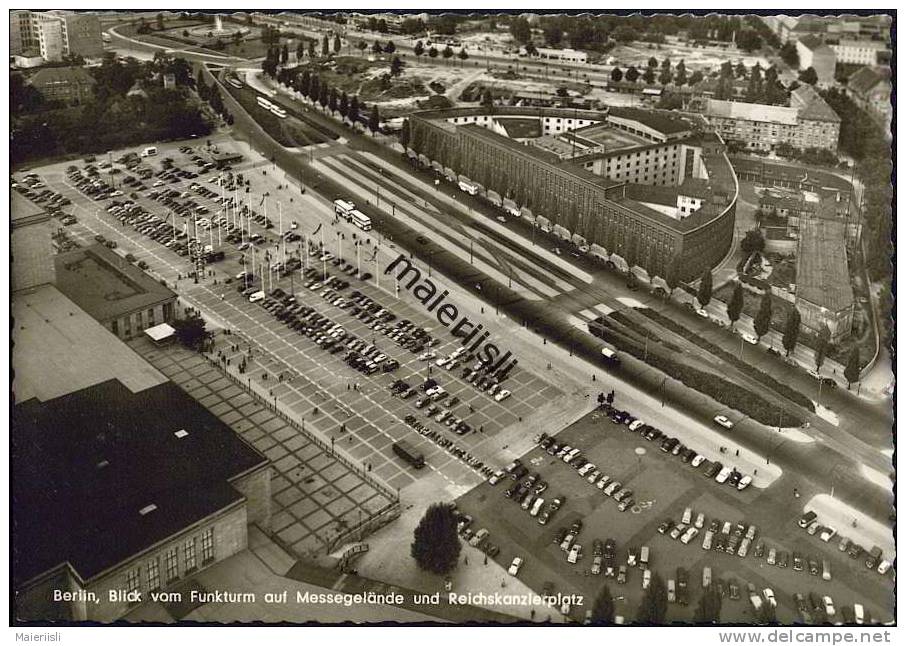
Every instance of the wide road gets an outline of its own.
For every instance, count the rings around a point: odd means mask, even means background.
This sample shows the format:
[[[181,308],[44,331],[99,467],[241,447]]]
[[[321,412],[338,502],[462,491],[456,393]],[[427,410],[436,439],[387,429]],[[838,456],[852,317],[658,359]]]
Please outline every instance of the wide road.
[[[844,429],[838,429],[816,417],[808,435],[802,440],[799,433],[778,433],[748,420],[741,421],[733,431],[735,441],[749,450],[768,457],[773,464],[779,464],[801,491],[829,491],[833,488],[838,499],[886,523],[890,514],[892,497],[889,487],[863,474],[862,464],[867,461],[874,473],[886,473],[885,455],[861,445]],[[527,321],[543,335],[570,344],[574,353],[587,352],[591,357],[599,346],[578,330],[565,323],[563,308],[549,301],[533,301],[519,295],[499,281],[494,281],[451,249],[449,240],[435,246],[432,234],[427,245],[417,240],[422,234],[405,225],[385,201],[380,208],[369,205],[363,207],[378,224],[377,228],[422,261],[424,268],[429,264],[463,285],[474,295],[476,282],[485,285],[482,293],[489,307],[497,306],[517,321]],[[390,153],[372,140],[343,129],[351,151],[378,156],[393,175],[382,179],[374,178],[388,193],[401,187],[420,196],[443,216],[467,223],[471,214],[486,211],[482,205],[472,204],[450,208],[450,202],[456,191],[444,185],[432,189],[421,177],[406,177],[410,170],[398,154]],[[302,154],[282,149],[244,115],[240,120],[238,105],[233,105],[239,129],[243,131],[255,147],[274,157],[284,171],[332,199],[353,190],[351,181],[340,182],[323,173]],[[524,264],[542,268],[544,273],[566,280],[577,290],[597,289],[592,295],[603,300],[637,295],[619,288],[620,280],[605,272],[598,272],[590,285],[570,277],[557,257],[548,250],[527,251],[524,244],[510,244],[509,253],[520,258]],[[712,416],[721,409],[712,401],[671,381],[662,397],[676,405],[701,426],[708,426]],[[625,388],[638,387],[657,393],[664,377],[630,359],[622,376]],[[304,116],[337,129],[341,127],[310,109]],[[514,281],[530,282],[532,272],[514,270]],[[464,237],[458,246],[461,253],[468,248],[469,240]],[[493,223],[493,217],[486,217],[485,225]],[[658,407],[655,397],[651,413]]]

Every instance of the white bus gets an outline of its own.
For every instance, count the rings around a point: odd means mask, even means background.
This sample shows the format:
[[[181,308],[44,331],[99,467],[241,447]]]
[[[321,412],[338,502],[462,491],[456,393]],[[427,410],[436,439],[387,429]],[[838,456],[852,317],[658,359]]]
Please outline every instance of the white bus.
[[[460,189],[461,190],[472,195],[476,195],[479,189],[478,185],[468,182],[460,180],[458,184]]]
[[[612,349],[605,346],[600,350],[603,361],[608,364],[613,365],[620,365],[620,359],[616,352]]]
[[[273,114],[279,118],[283,119],[287,118],[286,110],[276,105],[272,105],[270,110]]]
[[[257,100],[258,105],[265,109],[269,111],[273,109],[273,104],[269,101],[263,97],[259,96],[258,95]]]
[[[351,214],[355,209],[355,205],[349,201],[338,199],[334,201],[334,206],[336,215],[339,216],[348,221],[350,220]]]
[[[350,215],[349,221],[350,221],[356,226],[364,231],[368,231],[372,229],[372,224],[370,219],[368,216],[357,210],[353,210]]]

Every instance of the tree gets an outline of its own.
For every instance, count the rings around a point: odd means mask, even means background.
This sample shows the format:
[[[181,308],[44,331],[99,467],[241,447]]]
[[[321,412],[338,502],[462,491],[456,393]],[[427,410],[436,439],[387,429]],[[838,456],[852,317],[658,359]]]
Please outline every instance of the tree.
[[[281,50],[280,57],[280,63],[283,67],[287,64],[289,53],[288,47],[285,42]]]
[[[459,59],[463,62],[467,60],[469,56],[464,46],[459,52],[458,55]]]
[[[672,296],[675,291],[679,286],[680,282],[680,278],[681,260],[679,256],[674,256],[671,260],[666,273],[666,282],[670,291],[668,295]]]
[[[625,76],[626,80],[630,82],[635,83],[639,77],[639,73],[635,66],[630,66],[627,70]]]
[[[436,47],[432,46],[428,51],[428,53],[429,57],[433,59],[437,57],[439,53],[439,52]]]
[[[337,111],[338,105],[338,94],[336,88],[330,88],[328,100],[328,107],[332,113]]]
[[[372,52],[376,55],[383,53],[383,47],[380,42],[380,41],[376,39],[373,44],[372,47]]]
[[[623,74],[622,70],[618,67],[614,67],[611,73],[611,80],[614,82],[620,82],[623,78]]]
[[[743,239],[740,244],[741,249],[748,254],[751,254],[755,252],[762,252],[765,246],[765,240],[763,235],[758,228],[747,231]]]
[[[410,127],[409,120],[405,119],[402,125],[399,136],[399,140],[402,146],[408,147],[411,137]]]
[[[605,584],[595,599],[592,609],[591,622],[594,624],[612,624],[614,620],[615,610],[614,601],[608,585]],[[603,404],[604,398],[603,392],[599,396],[599,402]]]
[[[648,589],[645,592],[640,603],[636,618],[636,623],[651,624],[663,624],[666,617],[668,604],[666,587],[659,573],[653,573]]]
[[[654,83],[656,77],[655,74],[654,68],[648,66],[642,76],[645,83],[650,85]]]
[[[395,45],[392,40],[388,40],[386,45],[384,47],[384,52],[391,54],[395,52]]]
[[[665,59],[664,62],[668,65],[665,67],[662,66],[662,69],[658,79],[658,82],[663,85],[667,85],[670,84],[673,78],[673,73],[669,65],[669,59]]]
[[[815,85],[818,81],[818,77],[817,73],[813,67],[810,67],[802,71],[799,75],[799,80],[804,83],[811,85]]]
[[[779,50],[779,54],[782,60],[791,68],[795,70],[799,68],[799,58],[798,51],[795,44],[791,41],[787,41]]]
[[[424,46],[421,40],[416,42],[414,49],[414,53],[416,57],[421,57],[424,53]]]
[[[315,58],[316,54],[316,45],[314,40],[312,40],[308,42],[308,54],[309,58]]]
[[[741,79],[746,77],[747,73],[747,69],[744,63],[740,60],[737,64],[735,70],[735,76]]]
[[[328,84],[325,82],[320,86],[319,91],[318,102],[322,107],[326,107],[329,102],[329,91],[330,89]]]
[[[451,506],[446,504],[433,504],[426,510],[425,514],[414,531],[414,539],[411,545],[410,552],[420,569],[437,574],[445,574],[451,571],[458,562],[461,549],[461,545],[457,532],[457,519]]]
[[[532,42],[528,42],[525,46],[525,51],[527,55],[532,56],[537,56],[538,52],[537,47]]]
[[[485,89],[484,93],[483,93],[481,101],[481,105],[486,107],[490,107],[494,105],[494,98],[492,93],[490,89]]]
[[[861,374],[861,366],[859,348],[857,347],[853,347],[844,370],[844,376],[847,381],[847,390],[851,387],[852,383],[859,381]]]
[[[700,598],[694,614],[694,622],[701,624],[716,624],[720,622],[720,617],[722,601],[720,593],[714,584],[710,584],[704,591]]]
[[[341,40],[339,35],[335,33],[333,41],[333,51],[335,54],[339,54],[342,46]]]
[[[656,57],[652,56],[648,61],[647,66],[649,68],[656,69],[658,66],[658,61]]]
[[[627,25],[622,25],[613,31],[613,38],[618,41],[627,44],[632,42],[638,39],[638,32]]]
[[[548,45],[553,46],[559,45],[562,41],[564,32],[562,28],[557,23],[550,23],[543,28],[545,41]]]
[[[379,130],[380,119],[378,105],[374,104],[369,114],[368,125],[369,129],[374,133]]]
[[[790,307],[788,313],[782,341],[783,346],[786,351],[786,357],[792,353],[796,346],[800,332],[801,317],[798,311],[795,307]]]
[[[349,109],[349,98],[346,92],[344,90],[341,94],[338,109],[340,113],[344,118],[348,115]]]
[[[743,288],[741,283],[737,282],[730,300],[727,306],[727,314],[732,326],[739,320],[744,304]]]
[[[158,30],[164,30],[165,27],[164,22],[164,18],[162,13],[158,13],[156,16],[156,25]]]
[[[177,319],[172,322],[176,337],[185,347],[195,350],[200,350],[203,346],[210,334],[206,329],[206,324],[203,318],[199,316],[191,316],[184,319]]]
[[[442,54],[444,59],[449,60],[454,55],[454,51],[450,45],[446,45],[448,46],[443,50]]]
[[[321,51],[322,57],[327,57],[330,52],[329,41],[326,34],[322,38]]]
[[[391,62],[390,72],[391,76],[398,76],[402,74],[403,64],[399,56],[394,56]]]
[[[702,81],[704,77],[701,71],[695,70],[690,76],[688,82],[690,86],[696,85]]]
[[[826,354],[830,338],[830,331],[825,323],[819,331],[816,342],[816,346],[814,350],[814,355],[816,370],[820,371],[820,369],[823,364]]]
[[[348,115],[349,120],[353,123],[357,122],[359,118],[359,111],[360,111],[358,98],[357,95],[353,95],[350,100],[349,110]]]
[[[317,100],[320,96],[320,86],[321,82],[318,76],[312,77],[309,89],[308,97],[313,101]]]
[[[699,287],[697,291],[697,298],[702,308],[706,307],[711,300],[713,285],[713,279],[710,268],[706,268],[703,273],[701,278]]]
[[[682,58],[676,67],[676,73],[674,81],[675,85],[680,86],[685,85],[687,81],[687,72],[684,60]]]
[[[531,40],[531,28],[527,19],[523,17],[516,17],[511,21],[509,29],[511,35],[516,42],[523,45]]]
[[[762,296],[759,308],[754,319],[754,331],[759,340],[769,332],[772,316],[772,299],[769,290]]]

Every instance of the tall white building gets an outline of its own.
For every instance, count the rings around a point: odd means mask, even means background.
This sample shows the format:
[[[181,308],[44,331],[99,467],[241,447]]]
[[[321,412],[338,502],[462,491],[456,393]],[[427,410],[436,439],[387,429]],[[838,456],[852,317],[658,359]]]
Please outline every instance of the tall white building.
[[[103,55],[103,44],[99,19],[97,15],[80,12],[60,11],[37,12],[25,10],[10,11],[10,56],[31,53],[40,55],[46,62],[57,62],[70,55],[80,55],[86,58],[95,58]]]

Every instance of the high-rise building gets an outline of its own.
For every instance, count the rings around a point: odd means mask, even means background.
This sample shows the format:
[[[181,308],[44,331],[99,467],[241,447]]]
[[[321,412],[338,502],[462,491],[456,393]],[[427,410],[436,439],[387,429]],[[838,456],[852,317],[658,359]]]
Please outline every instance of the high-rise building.
[[[19,10],[10,13],[10,54],[15,55],[31,52],[39,53],[44,60],[50,62],[62,61],[65,56],[78,55],[88,58],[100,57],[103,53],[103,46],[99,18],[93,14],[57,10],[45,12],[38,12]]]

